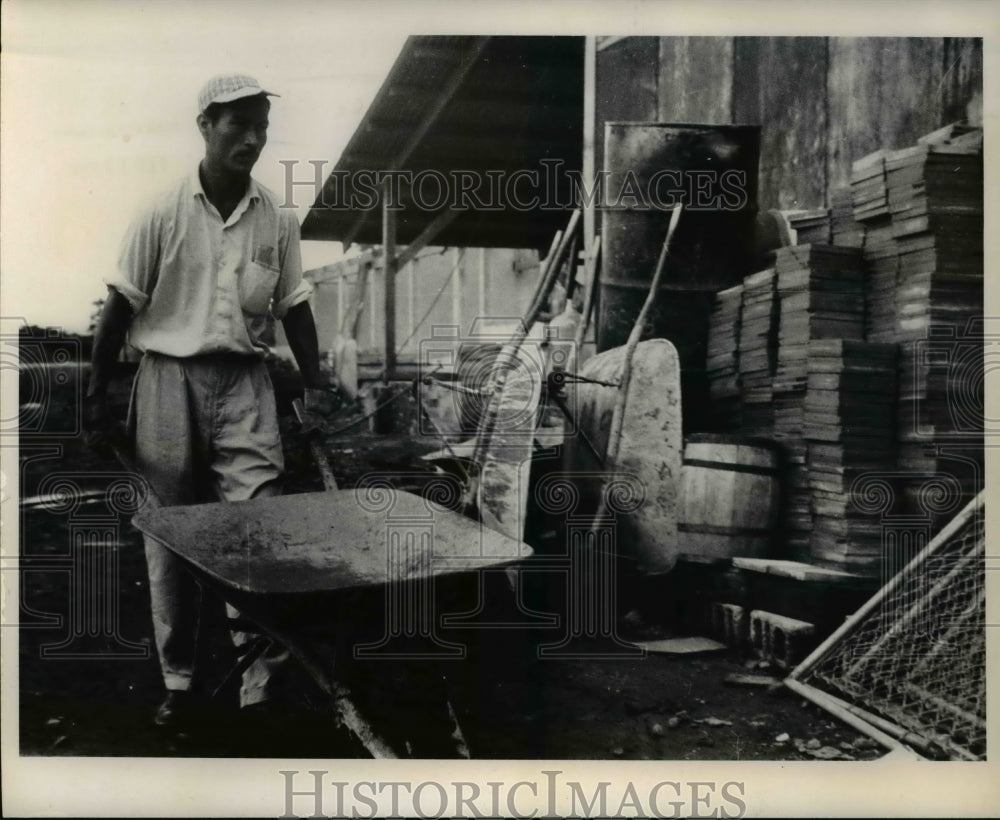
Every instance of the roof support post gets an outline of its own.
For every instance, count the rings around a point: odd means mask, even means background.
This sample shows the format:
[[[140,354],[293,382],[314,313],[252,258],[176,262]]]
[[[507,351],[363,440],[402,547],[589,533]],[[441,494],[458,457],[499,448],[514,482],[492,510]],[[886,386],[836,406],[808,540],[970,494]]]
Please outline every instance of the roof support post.
[[[583,212],[583,236],[584,256],[588,279],[592,273],[593,247],[596,234],[596,205],[593,195],[596,176],[595,159],[596,123],[596,36],[586,36],[584,49],[583,116],[582,141],[583,145],[582,168],[583,191],[590,194],[582,204]]]
[[[485,248],[480,248],[478,258],[478,288],[477,317],[474,318],[486,317],[486,254],[487,252]]]
[[[597,37],[587,36],[584,41],[583,116],[582,141],[582,178],[585,201],[581,203],[583,223],[584,270],[583,297],[581,306],[582,316],[574,338],[575,360],[577,368],[583,360],[583,347],[587,332],[596,284],[598,256],[601,241],[597,233],[597,209],[604,200],[604,192],[596,190],[597,174],[595,152],[595,145],[598,138],[596,115],[596,95],[597,75],[596,71]],[[602,199],[597,200],[598,193]]]
[[[464,252],[455,246],[452,251],[452,264],[453,268],[451,276],[452,317],[452,324],[459,328],[462,324],[462,288],[463,284]]]
[[[384,377],[386,381],[392,380],[396,367],[396,275],[398,268],[398,262],[396,250],[396,211],[389,207],[389,198],[387,188],[383,187],[381,196],[384,282],[383,289],[384,337]]]

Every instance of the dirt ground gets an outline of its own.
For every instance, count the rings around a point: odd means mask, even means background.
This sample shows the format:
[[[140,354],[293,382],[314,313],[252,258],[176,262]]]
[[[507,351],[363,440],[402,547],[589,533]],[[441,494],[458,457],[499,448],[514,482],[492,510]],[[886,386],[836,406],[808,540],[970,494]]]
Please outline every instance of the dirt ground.
[[[163,694],[152,636],[142,543],[124,515],[114,515],[103,501],[82,495],[75,510],[21,507],[20,750],[22,755],[354,758],[367,754],[335,721],[323,694],[303,675],[295,703],[279,714],[249,717],[238,710],[232,686],[208,705],[197,730],[184,737],[168,736],[152,726],[151,717]],[[576,658],[538,659],[537,645],[553,637],[543,632],[509,630],[480,637],[475,652],[448,672],[454,706],[473,755],[480,758],[742,760],[872,759],[884,753],[876,744],[785,689],[726,685],[726,677],[735,673],[777,674],[733,650],[691,656],[597,657],[609,648],[604,641],[577,639],[571,646]],[[21,498],[38,495],[45,479],[61,472],[82,489],[104,490],[122,472],[116,464],[85,449],[79,438],[39,436],[21,441]],[[342,488],[370,469],[422,470],[415,451],[434,444],[373,436],[363,425],[325,443]],[[75,583],[69,559],[80,528],[103,526],[110,520],[116,560],[111,579],[99,592]],[[217,687],[234,658],[216,600],[203,617],[207,689]],[[664,609],[646,606],[640,615],[625,600],[618,615],[619,634],[625,637],[664,637],[684,633]],[[303,440],[289,429],[285,436],[291,492],[320,489]],[[72,398],[53,394],[49,399],[52,425],[74,411]],[[80,613],[97,613],[98,620],[116,628],[88,635]],[[115,396],[123,409],[127,385],[119,384]]]

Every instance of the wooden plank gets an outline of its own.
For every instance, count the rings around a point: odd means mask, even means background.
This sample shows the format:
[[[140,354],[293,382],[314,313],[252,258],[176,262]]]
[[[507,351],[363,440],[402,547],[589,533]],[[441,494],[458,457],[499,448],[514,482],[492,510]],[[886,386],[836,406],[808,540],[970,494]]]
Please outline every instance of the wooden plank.
[[[657,119],[657,90],[659,70],[659,37],[627,37],[615,43],[614,47],[598,51],[596,56],[595,133],[595,170],[604,168],[604,131],[606,121],[652,121]]]
[[[914,144],[919,137],[945,124],[942,119],[944,40],[940,38],[885,38],[889,41],[882,50],[881,78],[885,85],[880,108],[879,129],[881,148],[903,148]]]
[[[982,125],[983,87],[983,42],[981,38],[944,38],[943,47],[942,86],[942,124],[967,119],[973,125]]]
[[[367,250],[357,256],[342,260],[320,267],[311,269],[303,273],[303,277],[314,284],[320,284],[329,280],[357,274],[362,267],[371,263],[376,255],[372,250]]]
[[[724,651],[727,649],[726,645],[712,639],[698,636],[646,641],[635,641],[634,644],[653,654],[664,654],[685,655]]]
[[[920,136],[944,125],[943,114],[942,64],[944,59],[944,40],[940,38],[830,38],[828,93],[829,128],[827,171],[829,190],[849,184],[852,162],[877,150],[902,148],[915,143]]]
[[[425,229],[398,254],[396,261],[397,271],[414,259],[427,245],[431,244],[438,234],[454,221],[462,212],[449,208],[436,217]]]
[[[760,89],[761,76],[760,65],[762,43],[765,38],[755,37],[734,37],[733,43],[732,122],[743,124],[761,124]]]
[[[811,581],[829,583],[851,583],[864,582],[864,577],[853,574],[789,560],[741,557],[732,558],[733,566],[743,570],[785,577],[806,582]]]
[[[827,121],[826,110],[827,60],[825,39],[812,37],[735,38],[733,102],[735,123],[762,124],[758,204],[761,209],[792,209],[813,207],[822,202],[825,195],[826,139]]]
[[[782,681],[777,678],[767,675],[757,675],[737,673],[727,674],[722,683],[727,686],[772,688],[781,685]]]
[[[660,121],[677,123],[692,122],[716,124],[728,124],[732,122],[733,60],[733,37],[660,37],[659,42],[658,117]]]

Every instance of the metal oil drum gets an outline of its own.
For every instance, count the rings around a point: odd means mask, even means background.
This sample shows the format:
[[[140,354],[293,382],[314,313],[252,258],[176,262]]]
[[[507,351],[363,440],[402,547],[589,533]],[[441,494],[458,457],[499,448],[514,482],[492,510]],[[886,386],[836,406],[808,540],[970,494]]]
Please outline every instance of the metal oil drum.
[[[687,432],[700,429],[698,420],[708,418],[708,393],[705,369],[708,321],[715,292],[739,283],[752,271],[757,200],[760,128],[756,126],[684,124],[645,122],[607,122],[605,136],[605,173],[602,196],[602,262],[597,345],[599,352],[625,344],[646,297],[664,240],[673,204],[683,202],[684,210],[672,242],[661,283],[643,338],[668,338],[677,349],[681,367],[682,408]]]

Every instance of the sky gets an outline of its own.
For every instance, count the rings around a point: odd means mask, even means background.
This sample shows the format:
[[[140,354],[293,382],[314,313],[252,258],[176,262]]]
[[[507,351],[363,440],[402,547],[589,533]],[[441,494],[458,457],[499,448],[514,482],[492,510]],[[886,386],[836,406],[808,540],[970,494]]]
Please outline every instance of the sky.
[[[198,89],[213,74],[234,71],[249,73],[281,97],[272,101],[268,144],[253,173],[257,179],[280,194],[284,189],[284,159],[302,160],[297,178],[310,179],[309,159],[327,160],[330,171],[398,54],[407,33],[382,24],[379,16],[350,3],[174,2],[118,2],[78,0],[4,3],[2,92],[3,172],[2,251],[3,315],[74,331],[86,330],[95,300],[105,295],[102,279],[113,271],[121,239],[137,209],[194,167],[204,151],[195,123]],[[340,242],[302,243],[306,268],[329,263],[342,255]],[[297,187],[293,196],[301,220],[313,198],[308,188]]]

